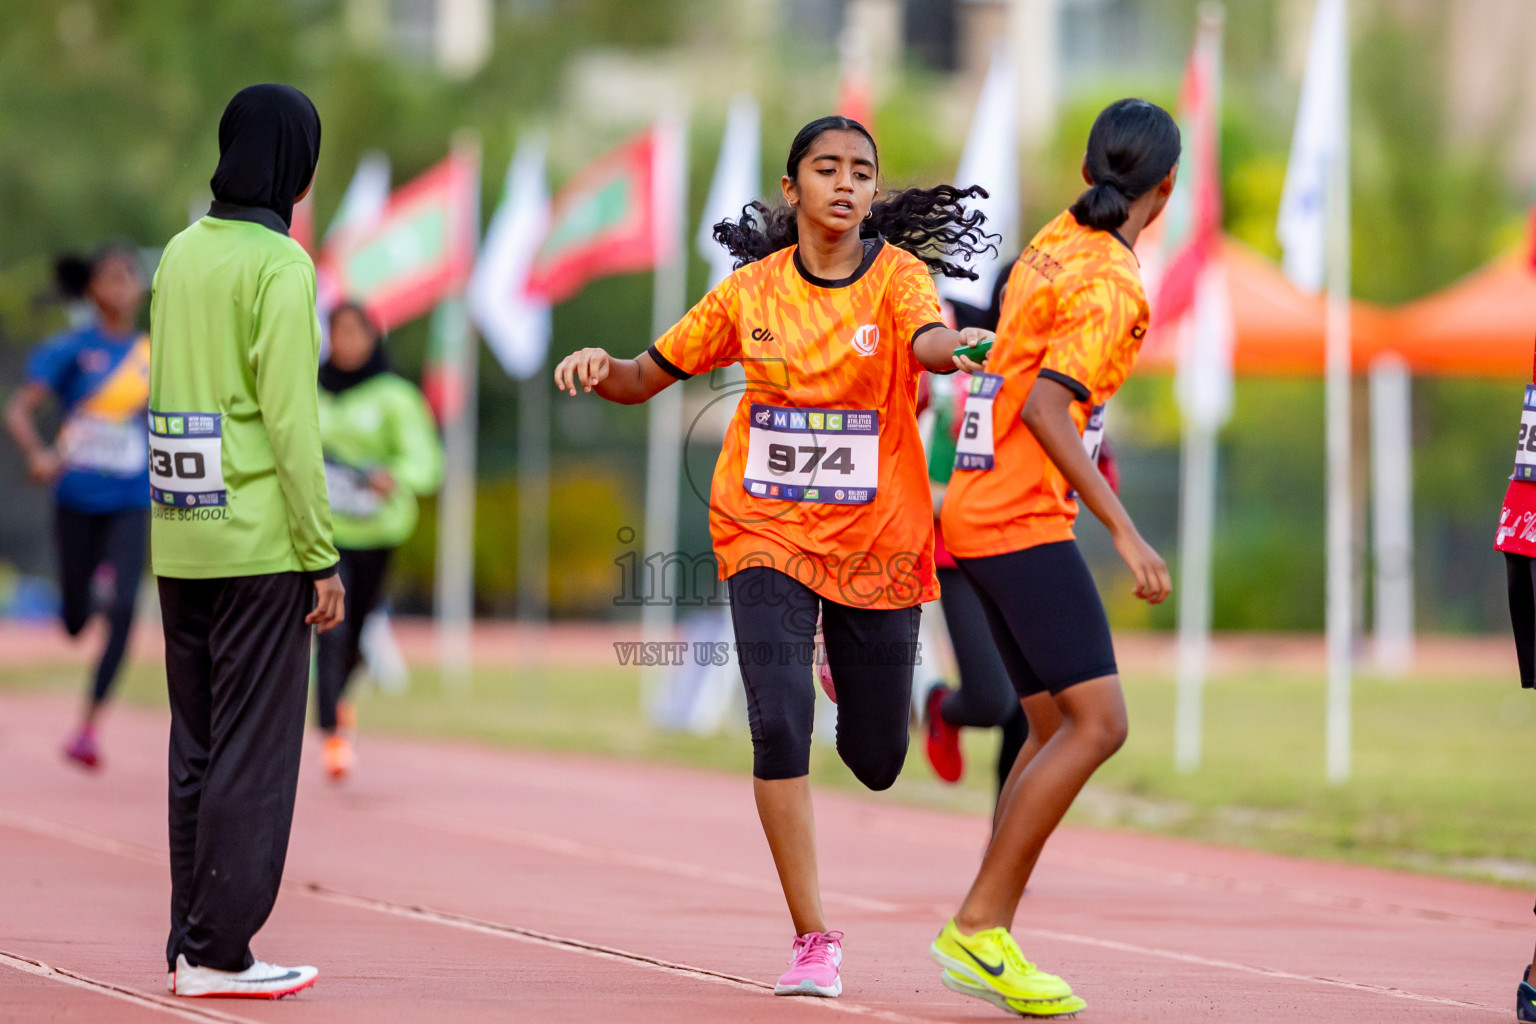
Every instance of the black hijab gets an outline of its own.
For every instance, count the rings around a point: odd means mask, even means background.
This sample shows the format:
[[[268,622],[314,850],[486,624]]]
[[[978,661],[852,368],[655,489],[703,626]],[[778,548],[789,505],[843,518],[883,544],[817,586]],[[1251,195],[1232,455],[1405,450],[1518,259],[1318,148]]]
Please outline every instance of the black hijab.
[[[215,201],[210,215],[228,219],[253,220],[284,233],[291,222],[294,200],[311,182],[318,162],[321,135],[320,117],[310,99],[294,87],[278,84],[264,84],[247,87],[232,97],[219,123],[220,162],[210,182]],[[260,214],[267,210],[282,222],[279,228],[272,217]]]

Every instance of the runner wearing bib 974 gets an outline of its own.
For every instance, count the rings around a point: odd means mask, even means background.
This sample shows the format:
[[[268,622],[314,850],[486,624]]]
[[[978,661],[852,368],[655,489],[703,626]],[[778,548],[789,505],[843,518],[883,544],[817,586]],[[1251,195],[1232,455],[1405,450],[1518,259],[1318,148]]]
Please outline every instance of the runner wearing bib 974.
[[[96,725],[117,677],[128,645],[147,544],[149,492],[145,415],[148,397],[149,341],[135,326],[146,290],[135,249],[124,244],[105,247],[88,261],[64,256],[57,265],[58,285],[67,298],[88,298],[96,313],[89,323],[44,342],[30,355],[26,384],[6,403],[6,426],[26,458],[32,480],[52,485],[63,626],[71,637],[79,636],[95,609],[95,581],[101,567],[111,571],[111,597],[100,607],[109,628],[79,727],[64,748],[66,758],[92,770],[100,764]],[[51,447],[37,431],[34,416],[51,397],[58,402],[64,421]]]
[[[965,902],[930,947],[946,986],[1026,1016],[1048,1017],[1077,1012],[1086,1005],[1063,979],[1038,970],[1026,960],[1009,933],[1020,898],[1042,847],[1091,774],[1123,744],[1128,726],[1107,619],[1091,575],[1072,537],[1079,499],[1109,528],[1117,550],[1134,574],[1136,596],[1156,605],[1172,590],[1165,563],[1140,535],[1095,463],[1102,437],[1105,404],[1124,382],[1136,360],[1149,317],[1133,247],[1142,229],[1160,214],[1174,185],[1180,150],[1179,129],[1165,111],[1141,100],[1122,100],[1102,111],[1091,130],[1082,174],[1090,187],[1071,208],[1042,229],[1011,270],[997,337],[983,368],[964,360],[973,375],[953,473],[942,508],[943,538],[974,587],[1028,719],[1030,734],[1000,797],[993,839]]]
[[[914,406],[921,371],[951,372],[962,335],[944,326],[929,269],[962,277],[970,273],[948,259],[989,249],[978,214],[965,211],[960,201],[983,192],[943,186],[897,192],[877,201],[878,155],[867,129],[845,117],[824,117],[804,127],[793,141],[780,187],[787,206],[772,210],[757,203],[715,228],[715,237],[738,259],[738,268],[651,348],[634,360],[617,360],[601,349],[586,348],[562,360],[554,372],[557,385],[575,396],[580,388],[626,404],[642,402],[679,380],[739,362],[746,369],[748,390],[736,408],[711,484],[711,531],[721,579],[727,579],[754,749],[754,793],[795,928],[791,966],[774,989],[778,994],[839,995],[842,932],[827,930],[820,901],[808,774],[814,700],[811,651],[819,608],[824,618],[826,653],[838,689],[838,753],[863,784],[878,791],[892,785],[904,764],[920,603],[936,597],[931,507]]]

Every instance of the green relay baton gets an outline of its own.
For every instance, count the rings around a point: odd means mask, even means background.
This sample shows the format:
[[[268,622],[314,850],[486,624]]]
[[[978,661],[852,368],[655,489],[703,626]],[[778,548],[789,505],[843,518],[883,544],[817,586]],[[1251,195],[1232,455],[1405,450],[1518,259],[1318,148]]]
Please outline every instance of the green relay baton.
[[[989,338],[973,346],[958,346],[953,351],[954,355],[968,358],[975,362],[980,363],[984,362],[996,338]]]

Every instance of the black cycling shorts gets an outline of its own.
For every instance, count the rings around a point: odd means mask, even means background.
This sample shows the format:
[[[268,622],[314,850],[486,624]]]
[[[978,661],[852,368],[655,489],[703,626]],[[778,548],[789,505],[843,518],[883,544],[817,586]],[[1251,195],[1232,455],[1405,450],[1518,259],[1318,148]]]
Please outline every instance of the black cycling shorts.
[[[973,586],[1015,690],[1022,699],[1044,691],[1055,695],[1078,683],[1118,673],[1107,616],[1095,584],[1075,541],[1068,540],[982,558],[956,558],[957,564]]]

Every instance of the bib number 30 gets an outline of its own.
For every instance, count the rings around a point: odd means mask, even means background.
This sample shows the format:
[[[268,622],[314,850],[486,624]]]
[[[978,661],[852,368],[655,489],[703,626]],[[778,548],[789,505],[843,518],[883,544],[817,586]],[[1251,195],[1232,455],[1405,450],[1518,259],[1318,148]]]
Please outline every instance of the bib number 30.
[[[164,413],[152,410],[149,415],[149,464],[152,499],[159,505],[187,508],[225,506],[227,497],[222,471],[222,419],[220,414],[200,413]]]

